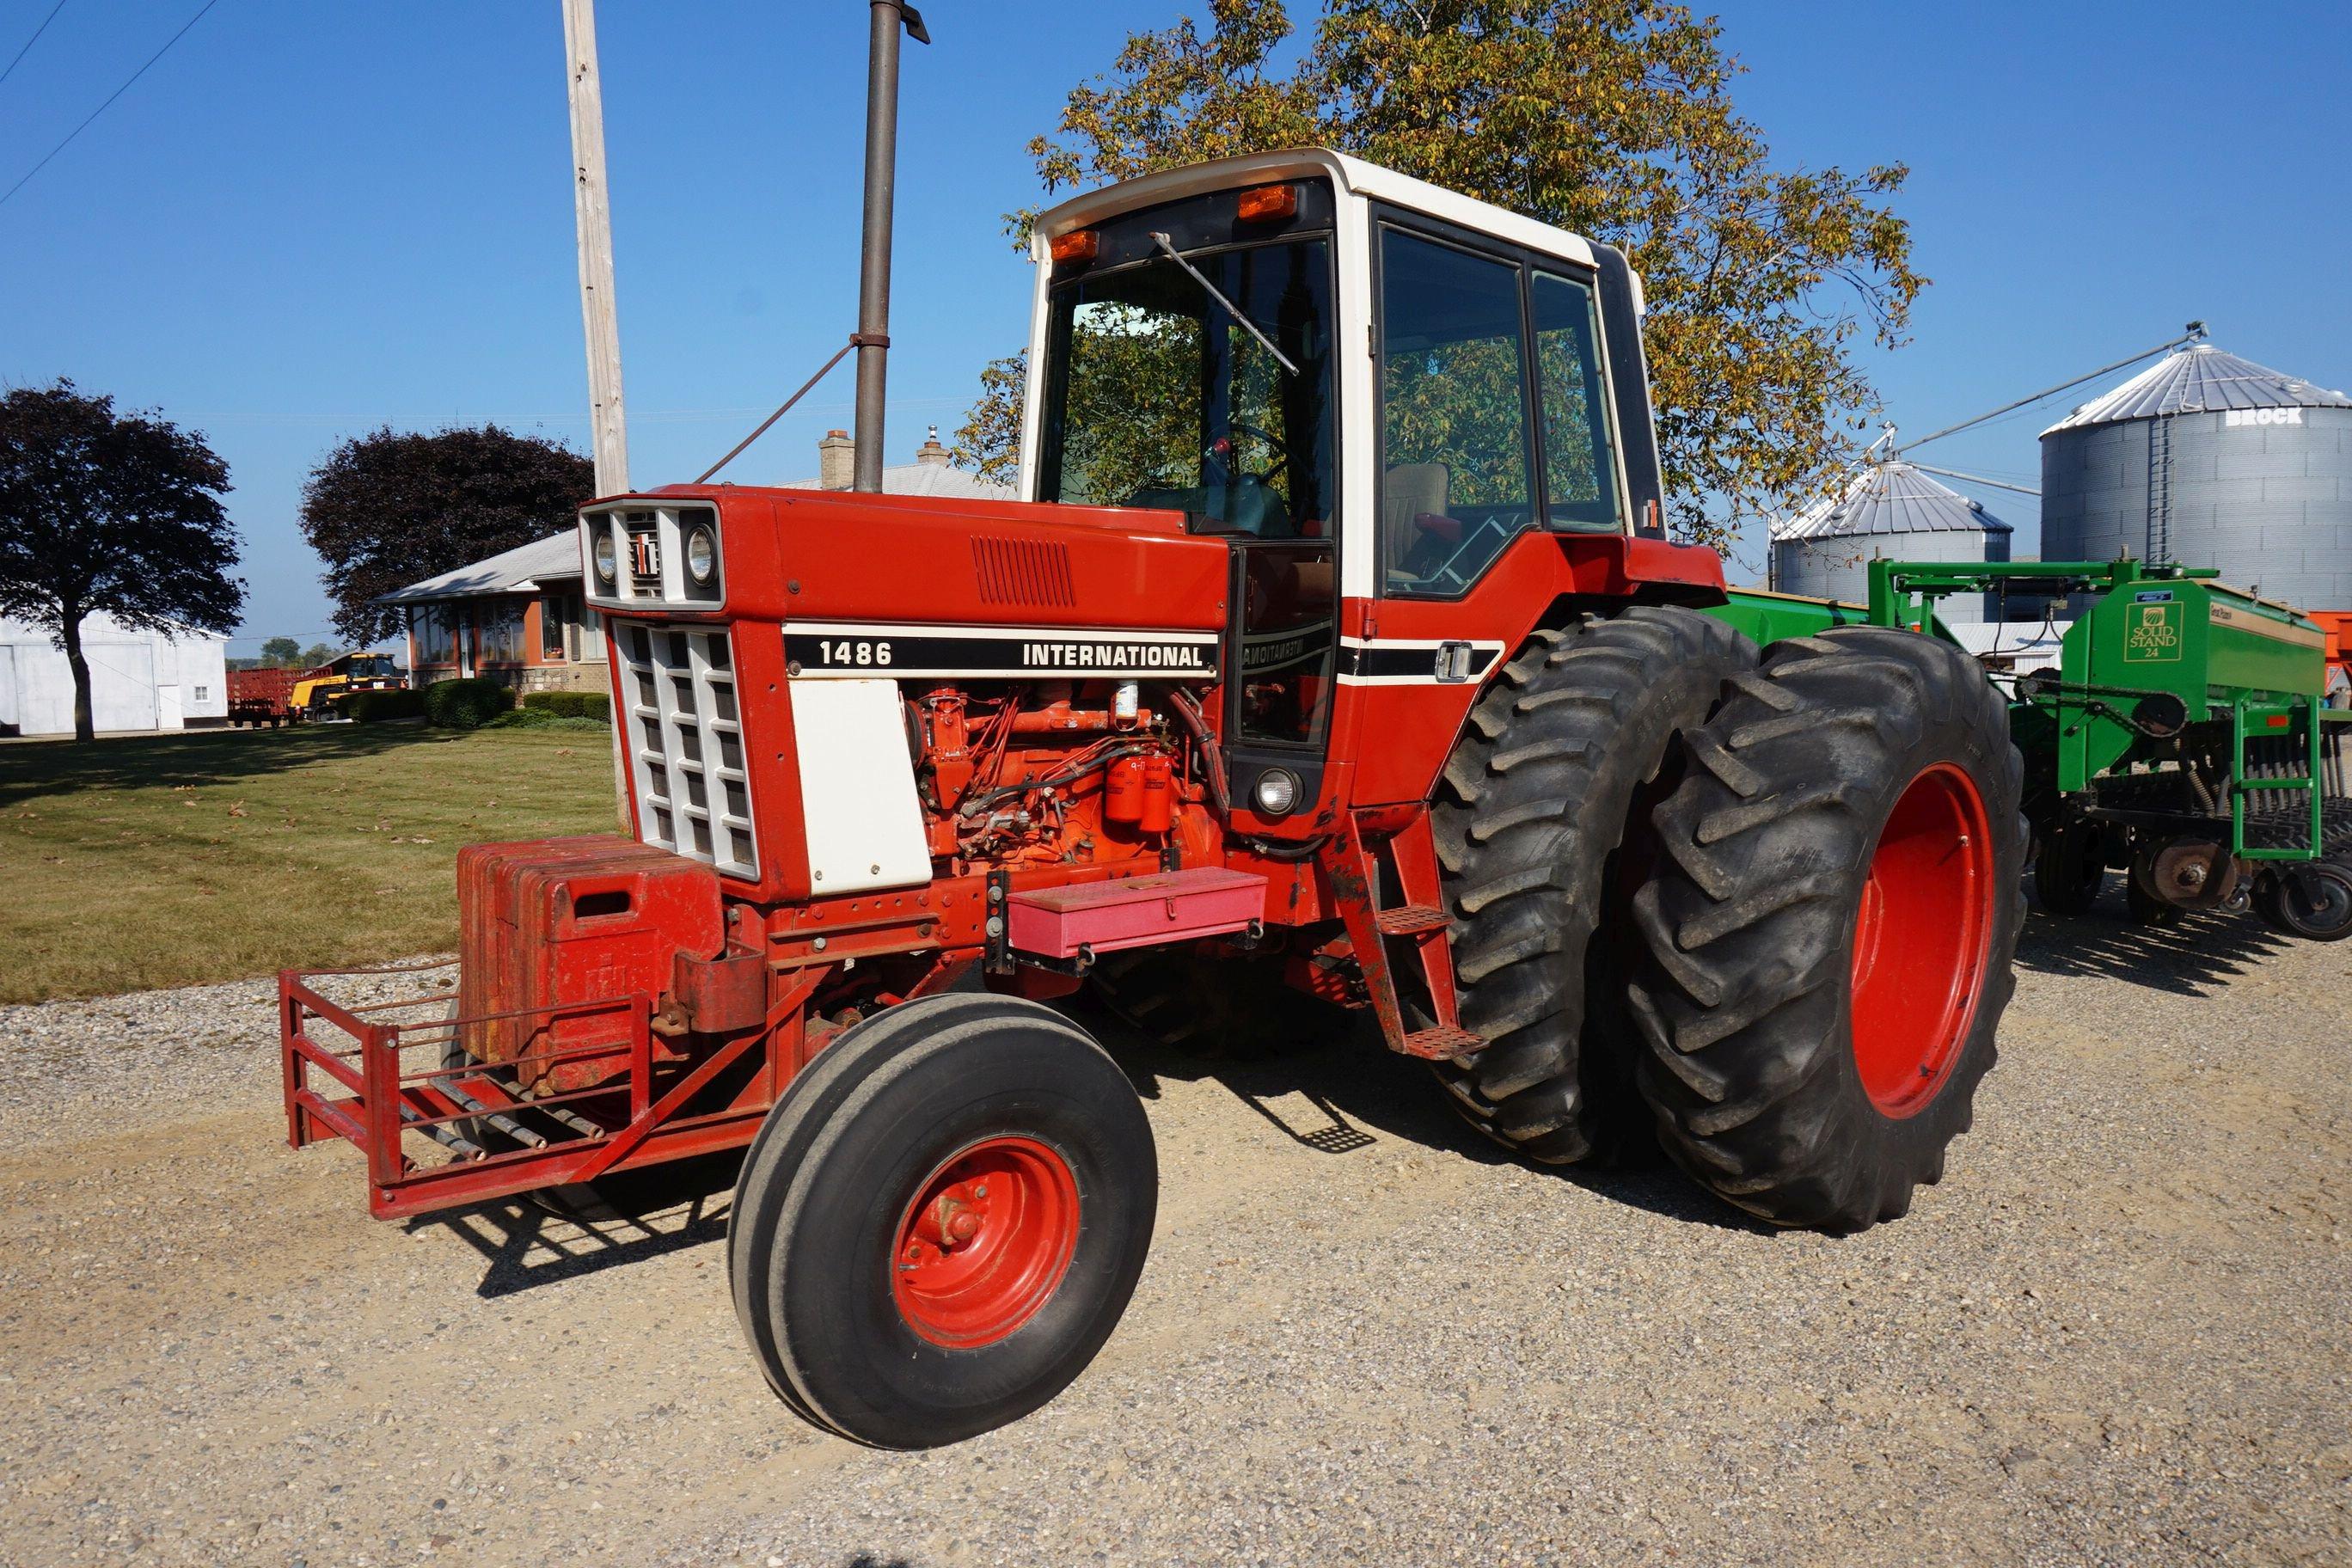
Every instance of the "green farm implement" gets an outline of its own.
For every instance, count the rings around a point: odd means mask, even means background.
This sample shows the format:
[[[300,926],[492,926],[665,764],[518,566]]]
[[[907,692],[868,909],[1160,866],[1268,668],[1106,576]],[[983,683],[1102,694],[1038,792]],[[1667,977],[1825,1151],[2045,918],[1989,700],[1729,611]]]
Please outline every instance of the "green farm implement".
[[[2009,690],[2011,733],[2025,764],[2024,811],[2036,836],[2035,889],[2046,912],[2077,915],[2089,907],[2109,868],[2128,872],[2128,907],[2142,923],[2170,924],[2186,910],[2248,907],[2282,932],[2318,941],[2352,936],[2352,714],[2326,705],[2325,634],[2300,611],[2214,582],[2211,569],[2119,562],[1970,563],[1872,562],[1866,607],[1738,592],[1720,613],[1755,636],[1790,637],[1811,626],[1864,623],[1948,636],[1934,611],[1950,595],[2030,591],[2085,605],[2059,642],[2057,663],[1990,677]]]

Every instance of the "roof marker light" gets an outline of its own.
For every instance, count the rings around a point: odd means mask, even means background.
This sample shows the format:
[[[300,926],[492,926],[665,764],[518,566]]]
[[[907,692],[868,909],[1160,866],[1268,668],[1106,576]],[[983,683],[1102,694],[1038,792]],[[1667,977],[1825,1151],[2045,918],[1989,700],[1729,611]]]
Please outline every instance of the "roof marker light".
[[[1295,184],[1284,184],[1258,187],[1244,191],[1239,197],[1237,216],[1241,221],[1263,221],[1288,218],[1296,215],[1298,208],[1298,190]]]
[[[1049,244],[1050,258],[1055,263],[1092,261],[1097,254],[1099,241],[1097,232],[1091,230],[1078,230],[1054,237]]]

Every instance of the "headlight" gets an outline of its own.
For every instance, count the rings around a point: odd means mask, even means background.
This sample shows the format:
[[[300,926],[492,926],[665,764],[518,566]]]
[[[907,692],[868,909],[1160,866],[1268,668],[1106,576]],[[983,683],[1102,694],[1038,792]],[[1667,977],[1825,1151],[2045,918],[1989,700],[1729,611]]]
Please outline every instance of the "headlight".
[[[616,571],[616,556],[615,546],[608,527],[600,521],[593,548],[596,573],[599,580],[609,584],[614,581]]]
[[[696,525],[688,531],[685,543],[685,558],[688,572],[696,584],[708,586],[711,582],[717,570],[718,555],[714,534],[707,525]]]
[[[1269,817],[1280,817],[1288,814],[1297,806],[1300,788],[1297,777],[1287,770],[1274,767],[1259,774],[1255,784],[1253,793],[1256,809],[1260,815]]]

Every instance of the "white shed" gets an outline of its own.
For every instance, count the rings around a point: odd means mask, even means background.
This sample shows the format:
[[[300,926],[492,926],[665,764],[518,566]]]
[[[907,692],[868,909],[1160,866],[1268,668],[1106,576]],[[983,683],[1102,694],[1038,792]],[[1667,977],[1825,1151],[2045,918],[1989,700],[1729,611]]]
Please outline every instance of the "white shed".
[[[176,730],[224,723],[226,718],[226,637],[188,628],[152,631],[125,627],[100,614],[84,620],[80,636],[90,671],[93,725],[100,731]],[[70,734],[73,730],[73,681],[66,658],[45,627],[0,618],[0,733]]]

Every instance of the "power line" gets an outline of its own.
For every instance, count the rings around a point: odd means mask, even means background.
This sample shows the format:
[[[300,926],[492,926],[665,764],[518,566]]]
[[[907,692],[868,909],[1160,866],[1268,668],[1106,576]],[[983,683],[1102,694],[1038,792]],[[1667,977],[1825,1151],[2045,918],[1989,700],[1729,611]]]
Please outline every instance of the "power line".
[[[155,64],[205,15],[217,4],[219,0],[205,0],[205,4],[159,49],[80,123],[0,197],[0,205],[4,205],[15,195]]]
[[[58,2],[5,69],[0,69],[0,83],[4,83],[32,47],[58,13],[62,10],[68,0],[58,0]]]
[[[2188,323],[2181,336],[2077,376],[1954,425],[1948,426],[1903,445],[1898,450],[1906,452],[1955,433],[1998,419],[2072,387],[2167,351],[2203,340],[2207,335],[2205,322],[2198,321]]]

